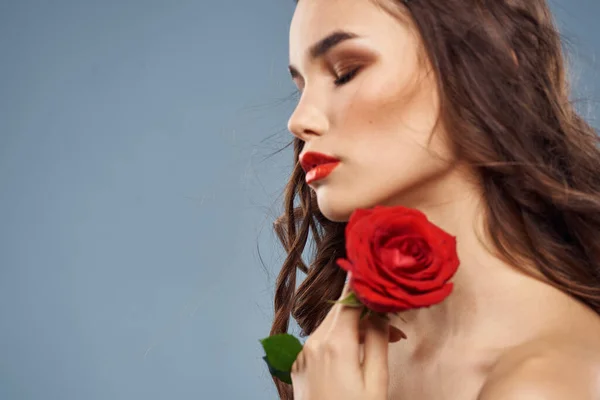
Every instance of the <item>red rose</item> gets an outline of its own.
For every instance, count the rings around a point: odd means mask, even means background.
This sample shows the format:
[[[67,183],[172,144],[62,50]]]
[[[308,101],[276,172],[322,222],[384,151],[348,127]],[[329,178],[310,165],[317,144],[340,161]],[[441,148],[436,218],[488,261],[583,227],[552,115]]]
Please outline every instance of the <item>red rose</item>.
[[[456,239],[429,221],[423,213],[417,210],[398,206],[393,207],[377,206],[371,209],[357,209],[351,216],[345,231],[346,241],[347,259],[337,259],[338,266],[351,273],[350,287],[360,302],[373,311],[381,313],[396,312],[419,307],[427,307],[441,302],[452,292],[452,283],[447,282],[455,273],[459,264],[456,248]]]

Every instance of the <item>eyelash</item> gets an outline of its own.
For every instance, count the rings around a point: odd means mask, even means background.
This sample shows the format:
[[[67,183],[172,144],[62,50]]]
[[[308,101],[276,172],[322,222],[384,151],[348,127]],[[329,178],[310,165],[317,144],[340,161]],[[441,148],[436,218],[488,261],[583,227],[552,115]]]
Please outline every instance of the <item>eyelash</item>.
[[[356,74],[359,70],[361,68],[356,68],[336,79],[335,80],[334,82],[335,86],[341,86],[349,82]]]

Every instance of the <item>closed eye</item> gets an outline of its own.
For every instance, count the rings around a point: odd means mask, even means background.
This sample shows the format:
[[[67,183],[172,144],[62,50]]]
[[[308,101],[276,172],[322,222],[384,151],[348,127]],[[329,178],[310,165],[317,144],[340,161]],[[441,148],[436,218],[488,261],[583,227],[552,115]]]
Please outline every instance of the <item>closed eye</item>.
[[[349,82],[357,74],[360,69],[358,66],[357,68],[355,68],[349,72],[341,76],[334,81],[335,86],[341,86]]]

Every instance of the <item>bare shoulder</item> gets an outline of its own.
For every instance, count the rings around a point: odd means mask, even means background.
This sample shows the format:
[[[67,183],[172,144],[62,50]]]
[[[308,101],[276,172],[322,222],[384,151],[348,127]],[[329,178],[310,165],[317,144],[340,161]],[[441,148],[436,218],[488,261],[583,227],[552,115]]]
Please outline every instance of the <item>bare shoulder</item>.
[[[506,352],[498,361],[491,370],[476,400],[552,400],[556,399],[585,400],[600,400],[600,338],[596,339],[588,335],[566,335],[562,334],[532,341]]]

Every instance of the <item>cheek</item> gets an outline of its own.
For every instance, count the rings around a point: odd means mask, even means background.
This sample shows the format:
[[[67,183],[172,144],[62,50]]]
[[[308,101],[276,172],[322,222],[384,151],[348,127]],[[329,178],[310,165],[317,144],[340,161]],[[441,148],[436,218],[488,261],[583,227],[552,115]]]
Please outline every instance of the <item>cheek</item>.
[[[348,158],[348,173],[341,183],[347,198],[361,199],[367,206],[386,202],[393,196],[401,196],[405,193],[411,192],[435,178],[443,175],[451,169],[452,159],[441,124],[436,125],[437,113],[437,101],[433,90],[398,90],[387,96],[388,100],[395,97],[395,102],[382,100],[383,96],[370,91],[356,97],[357,111],[348,116],[344,137],[344,153]]]
[[[375,190],[401,190],[405,188],[412,187],[426,181],[433,176],[441,174],[449,168],[449,164],[441,159],[429,149],[411,144],[385,143],[380,146],[376,143],[355,156],[357,171],[354,175],[354,182],[359,183],[363,187],[368,184]]]
[[[426,79],[415,79],[393,80],[380,75],[367,77],[351,96],[345,94],[342,101],[337,101],[335,115],[339,117],[335,131],[340,134],[335,140],[340,152],[347,160],[337,177],[321,189],[318,196],[325,215],[335,219],[349,215],[355,207],[364,208],[402,198],[406,193],[411,193],[434,178],[442,175],[451,169],[450,155],[441,124],[436,125],[439,104],[434,82]]]
[[[415,142],[423,145],[427,143],[436,125],[437,117],[439,113],[439,100],[435,84],[430,77],[414,77],[419,74],[403,71],[403,74],[385,74],[386,76],[371,76],[363,81],[345,103],[340,103],[340,108],[343,124],[342,132],[347,132],[348,140],[353,141],[360,141],[366,137],[375,139],[376,135],[392,136],[396,139]],[[402,78],[392,79],[398,76]]]
[[[448,164],[432,154],[428,149],[406,141],[389,139],[391,135],[386,136],[381,132],[374,132],[370,140],[353,142],[353,150],[346,154],[347,158],[327,184],[321,186],[317,191],[317,202],[324,215],[332,221],[346,221],[355,208],[370,208],[377,204],[386,205],[402,204],[411,207],[413,197],[419,198],[418,192],[425,188],[431,180],[446,174],[451,168]]]
[[[438,112],[436,96],[431,92],[413,92],[403,96],[397,95],[395,101],[382,101],[381,97],[365,95],[357,98],[355,102],[355,111],[348,114],[344,126],[344,147],[354,156],[363,159],[372,155],[374,161],[402,159],[405,165],[409,159],[417,160],[436,155],[447,160],[450,155],[441,123],[436,125]]]

